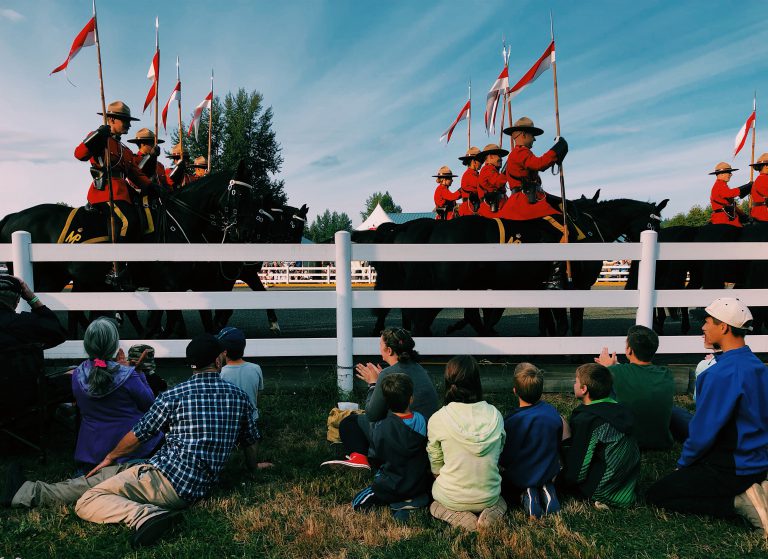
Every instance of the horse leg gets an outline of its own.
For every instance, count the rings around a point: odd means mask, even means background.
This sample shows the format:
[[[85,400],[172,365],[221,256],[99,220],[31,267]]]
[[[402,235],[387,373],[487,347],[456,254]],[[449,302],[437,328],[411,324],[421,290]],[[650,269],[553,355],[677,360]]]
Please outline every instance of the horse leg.
[[[539,318],[538,322],[539,330],[539,336],[545,337],[548,336],[553,336],[555,332],[555,326],[554,319],[551,308],[539,308]]]
[[[567,336],[569,327],[568,318],[568,314],[567,309],[563,308],[556,308],[551,310],[555,319],[556,327],[556,336]]]
[[[203,328],[206,333],[215,334],[219,331],[215,329],[214,319],[214,315],[210,310],[206,309],[202,309],[198,311],[199,313]]]
[[[134,310],[131,310],[122,312],[126,316],[136,332],[138,337],[142,338],[145,337],[145,332],[138,315],[138,312]]]
[[[690,319],[688,309],[687,307],[680,307],[681,327],[681,334],[686,335],[690,330]]]
[[[380,309],[373,309],[372,312],[376,318],[376,322],[371,333],[372,336],[377,337],[381,336],[381,332],[385,329],[386,319],[391,309],[378,308]]]
[[[483,335],[490,336],[498,336],[498,332],[495,330],[495,326],[498,324],[502,317],[504,312],[504,308],[492,308],[488,309],[483,309],[483,321],[484,331]]]
[[[187,330],[181,310],[174,310],[172,311],[166,311],[166,327],[161,336],[165,338],[169,338],[173,337],[180,338],[187,338]]]
[[[584,308],[570,308],[571,326],[571,331],[573,336],[583,336],[584,318]]]
[[[213,321],[214,328],[217,332],[224,328],[228,325],[230,319],[235,312],[231,309],[225,309],[221,310],[216,310],[214,314]]]
[[[446,329],[446,334],[449,335],[462,329],[469,325],[479,334],[482,335],[483,326],[479,310],[480,309],[464,309],[463,317],[458,321]]]
[[[161,323],[163,311],[159,310],[151,310],[149,315],[144,332],[145,336],[150,339],[159,337],[161,333]]]
[[[654,328],[653,328],[658,335],[664,335],[664,326],[666,319],[666,311],[664,307],[660,307],[656,309],[656,319],[654,322]]]

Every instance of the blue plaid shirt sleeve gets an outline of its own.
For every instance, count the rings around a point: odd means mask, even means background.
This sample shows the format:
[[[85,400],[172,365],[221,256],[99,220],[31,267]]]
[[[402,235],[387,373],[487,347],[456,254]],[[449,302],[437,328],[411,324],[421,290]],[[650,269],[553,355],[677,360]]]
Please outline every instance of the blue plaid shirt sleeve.
[[[145,442],[150,439],[167,425],[171,414],[171,402],[161,394],[154,402],[150,408],[135,425],[132,430],[139,441]]]
[[[243,413],[241,420],[240,431],[238,441],[241,447],[246,447],[254,444],[259,440],[257,423],[254,418],[255,409],[249,400],[246,400],[246,406],[244,406]]]

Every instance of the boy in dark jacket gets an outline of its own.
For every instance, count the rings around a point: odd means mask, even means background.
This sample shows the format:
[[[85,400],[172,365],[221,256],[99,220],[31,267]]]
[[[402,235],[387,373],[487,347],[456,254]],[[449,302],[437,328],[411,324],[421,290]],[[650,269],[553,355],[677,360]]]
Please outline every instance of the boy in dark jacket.
[[[559,450],[563,429],[563,420],[553,406],[540,400],[543,390],[543,372],[531,363],[521,363],[515,368],[513,390],[519,401],[519,407],[511,411],[504,421],[506,439],[499,461],[502,478],[502,494],[507,503],[522,502],[524,510],[531,516],[537,517],[558,512],[560,508],[553,481],[560,470]]]
[[[420,413],[410,411],[410,405],[413,399],[413,383],[407,375],[400,373],[387,375],[381,384],[381,389],[389,411],[384,419],[373,426],[371,444],[369,455],[372,462],[381,464],[371,485],[357,494],[352,501],[353,510],[364,510],[377,505],[390,505],[395,512],[428,505],[427,491],[429,487],[430,469],[426,449],[427,422]],[[404,518],[407,514],[401,514],[397,518]]]
[[[612,374],[606,367],[597,363],[588,363],[577,368],[573,394],[582,402],[572,412],[570,420],[570,437],[563,442],[564,469],[561,475],[564,486],[575,491],[577,495],[601,504],[625,507],[635,502],[635,489],[640,469],[640,452],[636,441],[632,435],[633,419],[627,408],[609,397],[612,389]]]

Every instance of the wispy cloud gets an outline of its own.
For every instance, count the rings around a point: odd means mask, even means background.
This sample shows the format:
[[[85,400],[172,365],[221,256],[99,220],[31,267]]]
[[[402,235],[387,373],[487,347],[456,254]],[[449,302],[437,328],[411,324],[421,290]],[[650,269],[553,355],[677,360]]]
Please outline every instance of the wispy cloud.
[[[17,23],[25,19],[25,16],[18,12],[12,9],[6,8],[0,8],[0,18],[5,19],[14,23]]]
[[[310,163],[311,166],[320,167],[336,167],[341,165],[341,160],[336,156],[331,155],[327,155],[315,160]]]

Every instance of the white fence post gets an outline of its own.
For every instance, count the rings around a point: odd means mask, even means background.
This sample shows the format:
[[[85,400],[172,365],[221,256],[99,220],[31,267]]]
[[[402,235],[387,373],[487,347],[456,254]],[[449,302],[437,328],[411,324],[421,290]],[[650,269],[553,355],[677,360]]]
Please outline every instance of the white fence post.
[[[636,324],[645,326],[649,328],[653,328],[653,318],[656,296],[655,285],[656,263],[658,255],[658,242],[657,244],[658,233],[652,230],[648,230],[641,233],[641,260],[639,265],[638,284],[638,305],[636,319]]]
[[[24,231],[16,231],[12,233],[12,252],[13,274],[23,280],[29,287],[34,292],[34,281],[30,250],[31,238],[31,233]],[[23,311],[30,311],[29,305],[25,302],[21,300],[18,310]]]
[[[340,231],[335,234],[336,262],[336,306],[337,350],[337,385],[340,392],[348,394],[352,392],[353,386],[353,334],[352,311],[351,262],[351,237],[348,231]]]

